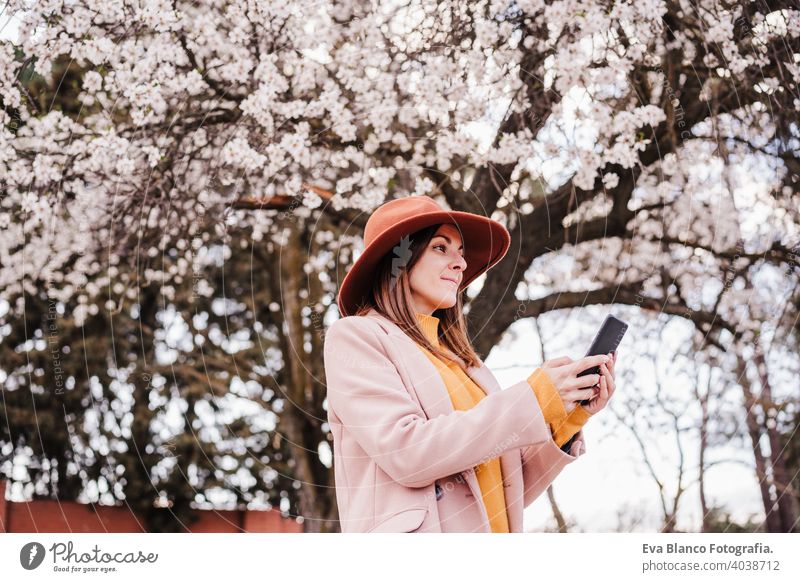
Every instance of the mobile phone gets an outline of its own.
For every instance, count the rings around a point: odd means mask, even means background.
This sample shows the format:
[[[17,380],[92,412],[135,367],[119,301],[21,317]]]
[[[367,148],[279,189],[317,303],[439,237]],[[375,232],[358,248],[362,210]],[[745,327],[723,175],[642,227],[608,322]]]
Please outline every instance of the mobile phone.
[[[599,330],[594,338],[585,357],[596,355],[607,354],[616,350],[624,335],[628,327],[628,324],[610,314],[603,321]],[[579,377],[590,374],[600,374],[600,370],[598,366],[594,366],[583,371],[576,375]],[[588,404],[590,400],[583,400],[578,402],[583,405]]]

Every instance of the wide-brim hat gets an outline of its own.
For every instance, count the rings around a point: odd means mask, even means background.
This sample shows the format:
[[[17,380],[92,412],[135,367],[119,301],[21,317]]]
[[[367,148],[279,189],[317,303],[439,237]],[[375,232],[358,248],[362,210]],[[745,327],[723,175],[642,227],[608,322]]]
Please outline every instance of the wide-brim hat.
[[[467,212],[445,210],[430,196],[414,195],[388,201],[374,210],[366,224],[364,234],[365,249],[351,267],[340,285],[337,302],[341,317],[353,315],[370,293],[375,280],[374,273],[382,258],[407,236],[429,226],[446,223],[455,225],[461,232],[464,248],[464,255],[467,265],[459,288],[459,292],[502,259],[510,247],[511,238],[507,229],[500,223],[487,217]],[[405,259],[411,256],[403,256],[409,249],[398,249],[398,259]]]

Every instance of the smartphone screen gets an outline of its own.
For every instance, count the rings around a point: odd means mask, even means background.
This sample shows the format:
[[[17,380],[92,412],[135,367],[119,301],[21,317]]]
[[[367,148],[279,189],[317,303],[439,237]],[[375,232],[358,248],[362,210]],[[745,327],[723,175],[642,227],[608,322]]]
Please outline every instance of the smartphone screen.
[[[628,324],[610,314],[604,319],[598,332],[592,342],[586,356],[605,354],[615,351],[619,345],[628,327]],[[600,370],[598,366],[594,366],[583,371],[577,375],[578,377],[590,374],[600,374]],[[589,400],[583,400],[578,402],[583,405],[588,404]]]

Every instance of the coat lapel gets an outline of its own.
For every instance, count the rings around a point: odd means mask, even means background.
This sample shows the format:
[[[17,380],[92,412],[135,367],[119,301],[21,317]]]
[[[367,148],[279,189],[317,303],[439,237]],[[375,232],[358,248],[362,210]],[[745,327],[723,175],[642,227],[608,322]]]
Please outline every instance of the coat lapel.
[[[403,351],[403,357],[409,367],[409,373],[413,375],[415,391],[426,414],[429,419],[444,414],[451,414],[454,410],[450,397],[446,387],[437,369],[414,341],[409,337],[394,323],[372,308],[366,315],[380,321],[391,336],[397,338],[397,343]],[[492,373],[483,363],[480,367],[469,366],[466,370],[467,374],[487,395],[500,389]]]
[[[414,390],[428,419],[452,413],[454,409],[447,389],[437,369],[414,341],[393,322],[372,308],[366,315],[380,322],[389,335],[397,339],[397,345],[412,377]],[[516,497],[522,499],[521,486],[521,460],[518,448],[511,448],[501,455],[501,468],[508,512],[509,528],[512,533],[522,531],[522,511],[512,506],[517,503]],[[467,367],[466,373],[487,395],[502,390],[493,374],[485,364],[481,363],[480,367]],[[461,472],[476,499],[482,500],[482,494],[473,469]],[[484,504],[480,503],[485,519],[488,529],[488,518]]]
[[[523,491],[522,471],[520,451],[515,446],[501,454],[500,459],[510,532],[522,532],[523,505],[522,507]],[[489,394],[502,390],[493,373],[484,364],[479,368],[471,368],[467,371],[471,378]]]
[[[419,347],[404,331],[393,322],[373,309],[367,313],[367,317],[375,319],[394,340],[413,383],[413,388],[428,419],[451,413],[454,409],[445,385],[438,371]]]

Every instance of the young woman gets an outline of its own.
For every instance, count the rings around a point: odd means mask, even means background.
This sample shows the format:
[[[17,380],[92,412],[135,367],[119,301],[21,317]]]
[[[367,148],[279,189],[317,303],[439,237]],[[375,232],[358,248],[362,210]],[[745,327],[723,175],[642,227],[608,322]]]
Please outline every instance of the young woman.
[[[614,391],[614,356],[594,356],[575,361],[565,357],[547,361],[527,378],[503,390],[471,346],[462,311],[462,294],[467,285],[502,259],[510,245],[510,235],[502,224],[476,214],[444,210],[428,196],[412,196],[385,203],[372,213],[365,228],[365,248],[340,285],[337,303],[342,317],[331,326],[325,337],[324,357],[327,385],[328,421],[333,434],[334,468],[337,501],[342,532],[521,532],[523,510],[549,486],[564,467],[586,451],[581,426],[605,406]],[[577,377],[581,371],[598,364],[602,374]],[[576,402],[591,399],[584,407]]]

